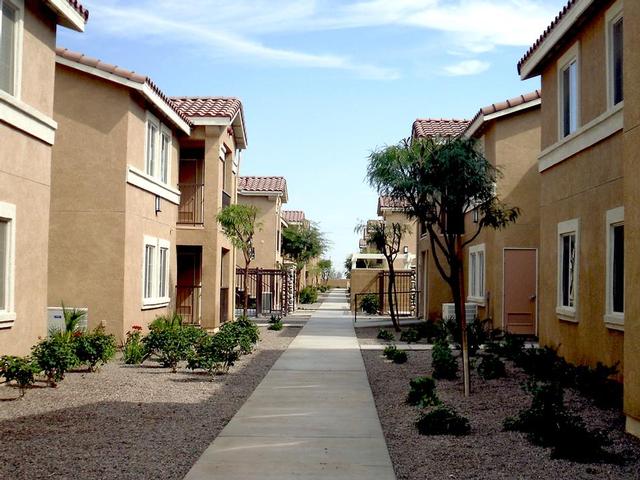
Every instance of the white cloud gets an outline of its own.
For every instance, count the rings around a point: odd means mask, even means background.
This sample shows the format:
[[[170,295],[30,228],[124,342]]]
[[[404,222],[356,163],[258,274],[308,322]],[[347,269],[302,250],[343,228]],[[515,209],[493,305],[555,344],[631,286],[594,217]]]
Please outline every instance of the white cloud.
[[[487,62],[476,60],[466,60],[455,64],[447,66],[443,68],[443,74],[450,76],[468,76],[475,75],[479,74],[488,70],[491,65]]]

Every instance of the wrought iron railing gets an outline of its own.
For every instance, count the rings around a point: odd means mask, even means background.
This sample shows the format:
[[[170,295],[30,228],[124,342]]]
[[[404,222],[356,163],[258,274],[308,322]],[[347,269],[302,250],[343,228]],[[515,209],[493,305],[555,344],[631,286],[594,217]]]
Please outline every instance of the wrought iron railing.
[[[181,195],[180,203],[178,213],[178,224],[193,225],[202,225],[204,222],[204,184],[184,183],[180,183],[179,188]]]
[[[200,325],[201,323],[201,310],[202,288],[201,286],[176,286],[176,313],[182,317],[183,323],[187,324]]]

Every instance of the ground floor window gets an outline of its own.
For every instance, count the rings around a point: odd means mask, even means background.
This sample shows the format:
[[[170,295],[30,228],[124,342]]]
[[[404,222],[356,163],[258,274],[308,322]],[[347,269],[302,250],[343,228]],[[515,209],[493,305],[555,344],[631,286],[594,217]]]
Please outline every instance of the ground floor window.
[[[485,244],[469,247],[469,277],[468,296],[470,301],[484,302],[485,296]]]
[[[0,328],[9,326],[15,320],[14,295],[15,267],[15,237],[16,207],[12,204],[0,202]]]
[[[606,307],[605,322],[612,326],[623,325],[624,321],[624,206],[607,211],[606,217],[606,232],[607,236],[606,261]]]
[[[170,300],[169,295],[170,242],[156,237],[145,236],[144,241],[142,278],[143,282],[143,306],[156,306],[168,304]]]
[[[558,285],[557,290],[558,296],[557,309],[557,313],[561,315],[571,316],[575,316],[577,300],[578,266],[578,243],[579,237],[578,224],[578,220],[574,219],[558,224]]]

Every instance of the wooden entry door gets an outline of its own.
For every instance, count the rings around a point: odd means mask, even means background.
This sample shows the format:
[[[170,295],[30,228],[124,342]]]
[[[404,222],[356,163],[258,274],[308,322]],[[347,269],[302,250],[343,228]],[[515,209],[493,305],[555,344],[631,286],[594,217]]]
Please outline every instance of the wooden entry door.
[[[537,251],[533,249],[504,249],[504,303],[503,310],[504,326],[507,331],[514,334],[531,335],[536,335],[537,305]]]

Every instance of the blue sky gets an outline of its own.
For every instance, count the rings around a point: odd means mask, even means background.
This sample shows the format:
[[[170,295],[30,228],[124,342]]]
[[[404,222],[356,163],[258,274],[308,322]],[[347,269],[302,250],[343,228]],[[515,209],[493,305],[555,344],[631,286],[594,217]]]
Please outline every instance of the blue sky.
[[[538,80],[523,82],[517,76],[516,63],[562,7],[566,0],[361,0],[356,2],[323,0],[83,0],[92,13],[84,35],[64,30],[59,36],[59,45],[150,76],[168,95],[218,95],[241,97],[245,109],[249,146],[243,157],[241,175],[282,175],[287,178],[289,193],[288,209],[303,209],[309,218],[317,222],[332,243],[328,256],[340,267],[346,255],[357,250],[356,223],[376,215],[377,194],[363,181],[369,152],[408,136],[415,118],[471,118],[479,108],[539,88]]]

